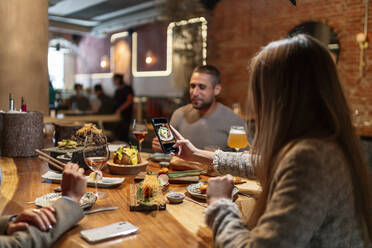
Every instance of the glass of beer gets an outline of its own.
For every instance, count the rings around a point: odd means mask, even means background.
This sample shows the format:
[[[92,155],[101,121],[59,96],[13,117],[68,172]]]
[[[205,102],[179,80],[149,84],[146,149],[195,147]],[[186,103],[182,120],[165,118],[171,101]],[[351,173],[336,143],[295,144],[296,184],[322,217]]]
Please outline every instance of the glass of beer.
[[[231,126],[228,138],[227,145],[232,148],[233,148],[237,151],[239,151],[239,149],[247,147],[249,145],[246,132],[244,126]]]
[[[133,122],[132,131],[138,142],[138,151],[141,152],[142,150],[142,143],[148,133],[147,124],[146,120],[141,121],[134,119]]]

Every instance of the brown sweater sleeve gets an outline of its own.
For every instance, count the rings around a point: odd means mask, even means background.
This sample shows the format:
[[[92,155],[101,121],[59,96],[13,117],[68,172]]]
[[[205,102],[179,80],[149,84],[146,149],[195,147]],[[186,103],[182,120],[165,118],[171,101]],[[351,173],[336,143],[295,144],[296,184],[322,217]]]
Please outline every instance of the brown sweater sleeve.
[[[334,174],[337,169],[338,158],[332,161],[332,156],[326,155],[327,151],[320,150],[311,146],[299,145],[291,150],[280,163],[274,176],[274,180],[271,185],[271,196],[268,201],[266,210],[260,219],[256,227],[250,231],[243,225],[239,217],[239,210],[232,201],[220,200],[209,206],[206,212],[206,222],[213,230],[216,247],[284,247],[288,248],[295,247],[335,247],[331,244],[335,241],[329,238],[329,244],[323,244],[320,246],[309,246],[311,240],[324,222],[330,208],[332,201],[336,200],[337,195],[332,191],[336,188],[338,176]],[[340,238],[340,242],[348,243],[346,235]],[[331,154],[336,157],[338,154]],[[355,209],[348,209],[352,212]]]
[[[83,212],[80,206],[76,203],[70,200],[64,199],[60,199],[53,205],[56,210],[56,214],[57,224],[48,232],[44,232],[40,230],[36,227],[32,225],[30,225],[27,231],[22,231],[16,232],[12,235],[0,235],[0,247],[8,248],[19,247],[25,248],[32,247],[51,247],[54,242],[65,232],[69,229],[80,220],[83,216]]]

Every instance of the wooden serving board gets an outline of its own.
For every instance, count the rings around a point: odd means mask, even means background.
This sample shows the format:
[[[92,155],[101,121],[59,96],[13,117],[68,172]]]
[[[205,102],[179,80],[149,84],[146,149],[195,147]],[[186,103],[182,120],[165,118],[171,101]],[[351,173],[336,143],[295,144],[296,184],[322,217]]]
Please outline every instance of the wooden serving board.
[[[199,182],[200,177],[198,176],[188,176],[184,177],[174,178],[169,178],[169,183],[176,184],[184,184],[195,183]],[[144,180],[144,179],[147,174],[147,172],[141,172],[136,175],[135,180],[137,182]]]
[[[52,147],[41,149],[44,151],[48,152],[52,152],[60,154],[64,154],[69,153],[79,152],[83,150],[84,148],[84,146],[78,146],[75,148],[68,149],[61,147],[63,148],[57,147]]]
[[[140,205],[137,201],[137,197],[136,195],[138,187],[138,184],[130,184],[129,191],[130,191],[129,194],[130,211],[146,211],[161,210],[165,210],[166,208],[166,204],[156,205],[146,206],[148,205]]]

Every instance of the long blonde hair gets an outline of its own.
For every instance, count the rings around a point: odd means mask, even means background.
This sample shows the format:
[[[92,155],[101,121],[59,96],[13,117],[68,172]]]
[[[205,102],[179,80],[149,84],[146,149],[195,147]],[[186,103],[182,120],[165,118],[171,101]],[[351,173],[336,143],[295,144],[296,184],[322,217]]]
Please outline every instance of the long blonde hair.
[[[364,240],[372,240],[372,195],[370,185],[368,169],[362,156],[359,141],[351,121],[350,112],[337,73],[335,65],[327,49],[319,42],[309,36],[303,35],[298,35],[294,37],[270,43],[259,52],[252,60],[250,67],[250,94],[252,98],[253,109],[256,120],[256,131],[253,146],[257,153],[263,156],[256,168],[256,172],[263,189],[249,222],[250,227],[254,227],[265,210],[268,198],[270,182],[272,181],[277,165],[286,148],[290,147],[297,141],[308,138],[317,138],[334,140],[341,148],[347,160],[352,181],[357,216],[364,232]]]

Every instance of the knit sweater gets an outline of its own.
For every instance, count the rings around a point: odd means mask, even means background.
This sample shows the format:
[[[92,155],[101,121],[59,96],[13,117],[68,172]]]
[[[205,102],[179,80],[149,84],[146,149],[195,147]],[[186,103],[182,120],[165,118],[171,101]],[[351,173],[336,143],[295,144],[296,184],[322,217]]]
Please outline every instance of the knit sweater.
[[[351,178],[348,171],[346,159],[338,146],[333,143],[317,140],[305,140],[295,145],[284,157],[279,164],[271,182],[266,210],[260,218],[256,226],[252,230],[248,230],[243,224],[239,216],[239,211],[237,207],[231,200],[221,199],[210,205],[206,211],[206,223],[212,228],[216,247],[284,247],[288,248],[295,247],[320,248],[325,247],[329,248],[336,247],[364,247],[359,226],[356,220],[355,209]],[[222,174],[228,173],[238,176],[248,176],[253,174],[254,170],[250,162],[248,154],[217,151],[213,162],[215,170]]]

